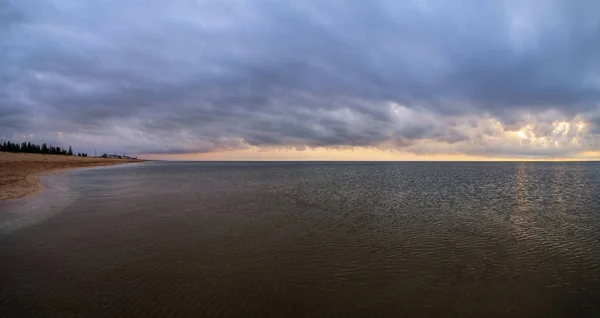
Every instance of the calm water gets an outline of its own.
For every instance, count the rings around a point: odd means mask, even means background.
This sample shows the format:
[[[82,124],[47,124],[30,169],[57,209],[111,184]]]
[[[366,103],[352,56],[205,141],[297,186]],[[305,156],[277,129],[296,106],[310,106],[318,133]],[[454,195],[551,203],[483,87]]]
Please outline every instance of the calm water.
[[[35,197],[0,203],[0,316],[54,315],[139,316],[409,316],[445,316],[600,317],[600,164],[589,163],[152,163],[82,170],[42,178],[48,189]]]

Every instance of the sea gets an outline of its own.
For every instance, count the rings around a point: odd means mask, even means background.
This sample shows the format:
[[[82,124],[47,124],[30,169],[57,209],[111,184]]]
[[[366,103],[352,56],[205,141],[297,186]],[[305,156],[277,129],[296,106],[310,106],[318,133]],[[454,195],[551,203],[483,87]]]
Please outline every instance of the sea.
[[[600,163],[564,162],[149,162],[75,170],[41,177],[46,189],[37,195],[17,200],[0,202],[0,317],[56,316],[121,317],[600,317]]]

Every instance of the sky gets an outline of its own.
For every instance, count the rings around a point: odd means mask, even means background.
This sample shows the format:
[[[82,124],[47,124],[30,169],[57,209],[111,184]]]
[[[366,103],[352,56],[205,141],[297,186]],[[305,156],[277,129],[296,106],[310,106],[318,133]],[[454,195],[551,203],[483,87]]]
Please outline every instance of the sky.
[[[135,154],[143,158],[187,160],[600,160],[600,1],[592,0],[405,0],[289,0],[0,0],[0,140],[43,142],[72,147],[77,151]]]

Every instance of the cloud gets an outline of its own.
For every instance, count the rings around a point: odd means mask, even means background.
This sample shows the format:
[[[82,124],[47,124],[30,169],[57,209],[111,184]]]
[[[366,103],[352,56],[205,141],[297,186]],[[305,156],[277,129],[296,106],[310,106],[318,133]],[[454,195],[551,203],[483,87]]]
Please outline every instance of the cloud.
[[[16,0],[0,5],[0,19],[3,24],[0,39],[0,137],[13,138],[34,133],[38,140],[70,143],[78,147],[145,153],[182,153],[218,151],[254,147],[375,147],[418,153],[446,152],[485,155],[525,155],[558,156],[596,150],[600,93],[600,22],[595,13],[600,11],[600,3],[593,1],[494,1],[342,1],[142,0],[128,1]],[[567,121],[571,127],[586,122],[586,131],[568,142],[555,134],[552,126]],[[529,124],[538,143],[510,136]],[[62,140],[55,139],[58,131],[64,135]]]

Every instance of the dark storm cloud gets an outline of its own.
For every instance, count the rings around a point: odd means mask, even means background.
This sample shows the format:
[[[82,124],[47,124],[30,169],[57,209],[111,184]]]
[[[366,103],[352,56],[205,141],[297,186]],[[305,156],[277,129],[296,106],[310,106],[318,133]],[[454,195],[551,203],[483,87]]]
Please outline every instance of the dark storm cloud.
[[[594,1],[400,1],[266,1],[138,0],[128,1],[18,0],[0,2],[0,49],[0,137],[33,133],[40,139],[52,138],[60,131],[72,142],[144,152],[191,152],[242,147],[242,143],[257,146],[372,146],[389,140],[400,149],[424,140],[453,144],[475,138],[459,128],[453,117],[469,117],[471,121],[491,115],[517,129],[523,112],[557,111],[568,120],[580,114],[596,114],[600,91],[600,2]]]

